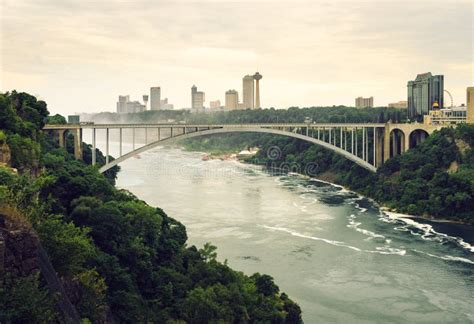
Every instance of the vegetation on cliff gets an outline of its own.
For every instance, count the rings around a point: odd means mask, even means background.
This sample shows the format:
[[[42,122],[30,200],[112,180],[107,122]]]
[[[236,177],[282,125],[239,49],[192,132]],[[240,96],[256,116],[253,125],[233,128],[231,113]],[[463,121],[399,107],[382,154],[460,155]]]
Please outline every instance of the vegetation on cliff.
[[[0,168],[0,205],[22,212],[37,233],[80,316],[92,322],[103,322],[106,318],[120,322],[150,322],[159,323],[184,321],[190,323],[228,322],[243,323],[248,322],[301,323],[301,309],[277,288],[270,276],[255,274],[249,277],[216,260],[215,246],[208,244],[201,249],[186,246],[187,235],[185,227],[158,208],[152,208],[129,192],[116,189],[113,184],[115,176],[114,171],[105,176],[98,172],[98,167],[74,160],[72,155],[55,144],[51,137],[45,137],[40,130],[48,113],[45,104],[26,94],[14,92],[0,95],[0,127],[9,143],[18,142],[25,147],[12,145],[12,165],[20,170],[19,175],[6,168]],[[0,322],[49,322],[62,320],[47,295],[46,285],[40,276],[8,280],[4,275],[3,287],[0,291]],[[21,306],[18,301],[23,298],[34,301],[34,309]],[[85,159],[91,155],[90,146],[84,146]],[[58,116],[53,116],[56,122],[62,122]],[[104,162],[100,157],[99,165]]]

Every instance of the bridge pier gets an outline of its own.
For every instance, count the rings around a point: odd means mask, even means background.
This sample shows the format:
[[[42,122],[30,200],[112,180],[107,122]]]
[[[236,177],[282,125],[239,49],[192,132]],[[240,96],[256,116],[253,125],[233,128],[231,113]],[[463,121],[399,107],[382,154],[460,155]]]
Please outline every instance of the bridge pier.
[[[65,136],[66,130],[59,130],[57,131],[59,142],[60,149],[61,148],[66,148],[66,140]]]
[[[383,164],[384,160],[384,130],[378,128],[374,128],[374,137],[375,135],[374,142],[374,153],[375,167],[379,167]]]
[[[73,130],[72,129],[72,133],[74,138],[74,155],[77,160],[81,160],[83,158],[82,141],[82,129],[78,128],[77,128]]]

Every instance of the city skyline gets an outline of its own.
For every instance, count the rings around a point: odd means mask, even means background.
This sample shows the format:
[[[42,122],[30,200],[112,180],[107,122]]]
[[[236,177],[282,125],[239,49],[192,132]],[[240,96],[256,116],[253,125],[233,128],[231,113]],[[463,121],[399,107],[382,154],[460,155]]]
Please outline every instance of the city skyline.
[[[206,92],[207,97],[222,99],[226,89],[241,89],[242,71],[262,71],[265,75],[265,85],[261,100],[264,108],[271,107],[353,105],[354,98],[365,93],[375,96],[378,106],[406,99],[406,81],[412,79],[415,74],[429,71],[446,76],[445,88],[454,95],[455,106],[465,102],[465,87],[473,85],[472,38],[472,15],[472,2],[457,0],[455,4],[438,1],[426,1],[414,3],[374,2],[335,1],[330,4],[322,1],[272,2],[265,1],[243,2],[237,7],[230,2],[212,3],[205,1],[155,4],[143,11],[146,1],[128,2],[115,1],[91,2],[45,0],[40,4],[34,1],[7,1],[2,2],[2,35],[0,91],[9,91],[15,89],[32,93],[47,101],[52,112],[81,112],[114,111],[118,94],[128,94],[133,98],[142,98],[143,90],[155,85],[161,86],[177,109],[189,106],[189,85],[195,83]],[[85,95],[93,99],[85,102],[71,100]],[[225,21],[219,18],[230,10],[234,13]],[[285,12],[285,20],[280,24],[270,23],[281,19],[281,12]],[[245,24],[252,18],[254,24]],[[30,30],[36,30],[33,38]]]

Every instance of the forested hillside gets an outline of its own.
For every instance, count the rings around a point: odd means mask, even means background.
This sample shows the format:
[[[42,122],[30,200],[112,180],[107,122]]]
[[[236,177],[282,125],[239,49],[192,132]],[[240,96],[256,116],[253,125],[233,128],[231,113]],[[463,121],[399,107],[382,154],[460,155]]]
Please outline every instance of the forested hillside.
[[[71,154],[57,147],[52,136],[44,136],[41,129],[48,114],[46,104],[27,94],[13,92],[0,95],[0,140],[11,147],[11,161],[0,167],[0,220],[26,222],[37,234],[67,292],[68,297],[83,320],[96,323],[112,320],[119,323],[176,323],[180,322],[195,323],[301,323],[301,312],[299,306],[289,299],[287,295],[280,292],[270,276],[258,274],[247,276],[216,260],[216,247],[208,244],[201,248],[186,245],[187,236],[185,227],[160,209],[149,206],[129,192],[116,189],[113,185],[117,168],[105,176],[99,173],[97,168],[75,160]],[[57,306],[57,296],[53,295],[41,272],[26,277],[16,273],[0,273],[0,323],[51,323],[65,321]],[[91,146],[85,146],[85,159],[91,158]],[[52,116],[51,122],[65,122],[60,116]],[[99,153],[99,165],[105,161]]]

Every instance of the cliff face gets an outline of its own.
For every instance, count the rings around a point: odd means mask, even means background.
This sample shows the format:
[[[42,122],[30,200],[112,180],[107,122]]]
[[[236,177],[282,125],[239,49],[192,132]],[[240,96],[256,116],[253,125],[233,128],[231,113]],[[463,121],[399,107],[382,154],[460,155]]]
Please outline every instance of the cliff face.
[[[78,323],[80,320],[76,310],[69,299],[61,281],[57,276],[46,253],[42,247],[39,239],[36,234],[15,210],[6,208],[0,209],[0,288],[4,283],[5,275],[8,274],[11,279],[15,279],[32,275],[41,274],[47,283],[50,291],[58,296],[58,305],[57,305],[67,322]]]
[[[25,225],[21,224],[21,222],[13,221],[4,214],[0,214],[0,279],[3,279],[4,273],[9,273],[13,278],[24,277],[37,274],[40,272],[40,267],[38,261],[37,253],[39,245],[39,239],[35,233]],[[3,280],[0,280],[0,285],[2,284]]]

